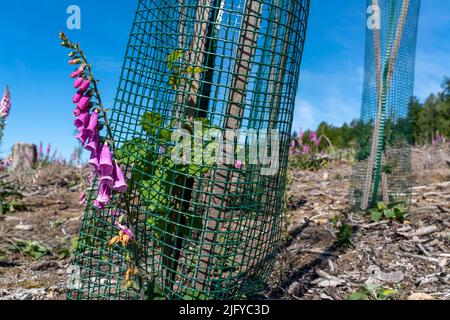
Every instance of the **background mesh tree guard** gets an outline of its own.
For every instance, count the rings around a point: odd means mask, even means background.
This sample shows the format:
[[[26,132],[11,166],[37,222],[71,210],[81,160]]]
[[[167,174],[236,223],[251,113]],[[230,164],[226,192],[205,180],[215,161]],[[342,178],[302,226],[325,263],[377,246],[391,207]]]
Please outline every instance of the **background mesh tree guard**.
[[[91,206],[97,190],[92,190],[83,221],[79,243],[69,280],[68,299],[232,299],[253,293],[264,285],[280,243],[280,232],[290,136],[301,60],[309,10],[309,0],[190,0],[180,1],[140,0],[130,37],[112,116],[112,124],[117,147],[115,156],[126,169],[130,184],[127,200],[120,208],[95,209]],[[279,133],[279,146],[269,144],[268,149],[277,147],[280,170],[274,175],[262,175],[263,164],[245,164],[242,168],[232,161],[227,164],[211,162],[198,166],[174,165],[171,158],[164,155],[167,137],[171,135],[174,122],[188,130],[192,129],[194,119],[200,120],[207,128],[216,129],[225,142],[224,155],[234,159],[233,145],[240,151],[245,144],[252,145],[251,138],[237,139],[225,129],[264,132],[275,128]],[[108,241],[117,234],[110,210],[128,211],[136,238],[133,257],[127,256],[120,245],[108,246]],[[127,270],[127,259],[135,259],[140,275],[138,285],[131,288],[124,287]]]
[[[356,157],[357,162],[354,168],[351,185],[350,202],[353,208],[358,211],[365,211],[379,202],[390,203],[408,203],[410,198],[410,191],[412,180],[411,155],[412,130],[409,115],[410,102],[413,96],[415,63],[416,45],[420,0],[368,0],[367,4],[372,8],[375,18],[377,18],[377,8],[379,8],[379,28],[367,28],[366,35],[366,43],[365,72],[362,103],[361,118],[359,125],[358,143]]]

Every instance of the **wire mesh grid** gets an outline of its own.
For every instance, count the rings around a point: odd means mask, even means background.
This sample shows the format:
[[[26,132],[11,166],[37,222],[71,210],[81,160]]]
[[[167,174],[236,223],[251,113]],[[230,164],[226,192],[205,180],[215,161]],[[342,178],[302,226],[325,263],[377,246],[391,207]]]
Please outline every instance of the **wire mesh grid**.
[[[355,211],[364,211],[380,202],[389,203],[408,203],[410,199],[412,176],[411,154],[412,130],[409,115],[410,102],[413,96],[416,46],[420,0],[367,0],[367,6],[375,6],[379,8],[380,28],[366,28],[366,45],[365,68],[362,103],[356,158],[357,162],[353,171],[350,194],[350,204]]]
[[[245,0],[192,0],[182,1],[140,0],[127,49],[111,121],[117,146],[115,156],[126,169],[130,184],[129,192],[112,207],[97,211],[88,201],[75,259],[69,281],[68,299],[237,299],[253,293],[264,285],[279,245],[290,133],[309,8],[309,0],[273,0],[267,1]],[[200,137],[177,137],[203,148],[213,145],[213,155],[217,156],[217,136],[224,140],[223,152],[225,161],[201,161],[197,165],[175,163],[168,150],[174,150],[167,137],[173,137],[175,124],[191,134],[200,123]],[[109,240],[117,234],[110,210],[127,211],[135,234],[132,256],[120,245],[108,246]],[[124,285],[127,275],[127,262],[130,258],[138,266],[140,278],[136,286],[130,288]],[[280,168],[274,174],[261,174],[269,161],[275,161]],[[265,137],[265,148],[254,148],[254,137]],[[252,164],[249,160],[252,152],[262,155],[260,161]],[[204,135],[211,130],[219,134],[206,143]],[[270,132],[277,132],[277,143],[272,143]],[[238,165],[236,158],[239,152],[244,161]],[[95,198],[96,190],[91,191],[91,198]]]

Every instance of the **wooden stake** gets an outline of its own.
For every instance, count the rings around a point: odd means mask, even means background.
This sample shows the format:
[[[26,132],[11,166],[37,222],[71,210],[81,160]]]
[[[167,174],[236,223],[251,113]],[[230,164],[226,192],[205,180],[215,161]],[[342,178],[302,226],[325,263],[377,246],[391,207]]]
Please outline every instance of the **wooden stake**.
[[[263,5],[261,0],[247,0],[245,6],[244,10],[240,36],[238,44],[230,87],[229,101],[224,122],[224,130],[235,130],[240,128],[243,114],[249,75],[253,65],[253,60],[257,44],[258,34],[261,22],[262,11]],[[217,230],[220,230],[220,221],[221,213],[229,207],[229,198],[233,177],[228,170],[227,165],[223,164],[215,171],[215,181],[209,205],[209,214],[205,228],[206,229],[202,237],[204,242],[200,251],[200,259],[198,267],[197,288],[204,291],[208,291],[208,287],[207,279],[211,272],[212,257],[215,251],[215,246],[217,241],[216,236]],[[226,158],[234,159],[234,135],[229,131],[225,131],[224,138],[224,153]]]

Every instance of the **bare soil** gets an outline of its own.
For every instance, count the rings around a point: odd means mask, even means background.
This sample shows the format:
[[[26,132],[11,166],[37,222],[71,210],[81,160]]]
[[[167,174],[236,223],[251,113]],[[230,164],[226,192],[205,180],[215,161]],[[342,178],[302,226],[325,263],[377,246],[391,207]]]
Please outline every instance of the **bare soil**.
[[[289,189],[289,223],[285,243],[279,255],[267,289],[259,294],[259,298],[308,300],[315,299],[343,300],[366,284],[396,291],[394,299],[406,299],[413,294],[427,294],[426,298],[450,299],[450,277],[449,273],[450,249],[450,146],[415,149],[413,155],[415,185],[411,212],[404,224],[393,222],[369,223],[367,218],[347,213],[347,197],[352,165],[348,160],[334,160],[327,167],[315,172],[291,170],[292,183]],[[41,168],[14,178],[20,186],[26,211],[0,216],[0,299],[20,299],[24,300],[65,299],[66,272],[71,260],[70,256],[71,242],[77,236],[81,225],[82,207],[79,203],[79,186],[87,175],[85,170],[62,166]],[[23,240],[35,241],[48,249],[48,254],[39,259],[34,259],[22,250],[10,252],[2,259],[1,248],[12,248]],[[342,247],[336,245],[336,231],[332,221],[337,216],[353,228],[351,245]]]

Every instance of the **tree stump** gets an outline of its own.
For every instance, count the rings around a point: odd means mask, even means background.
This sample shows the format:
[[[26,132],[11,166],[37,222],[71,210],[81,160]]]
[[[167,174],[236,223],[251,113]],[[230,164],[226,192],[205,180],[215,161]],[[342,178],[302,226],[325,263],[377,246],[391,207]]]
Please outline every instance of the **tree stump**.
[[[33,144],[22,143],[18,143],[13,146],[12,153],[12,161],[11,170],[17,172],[29,170],[33,168],[37,161],[37,146]]]

